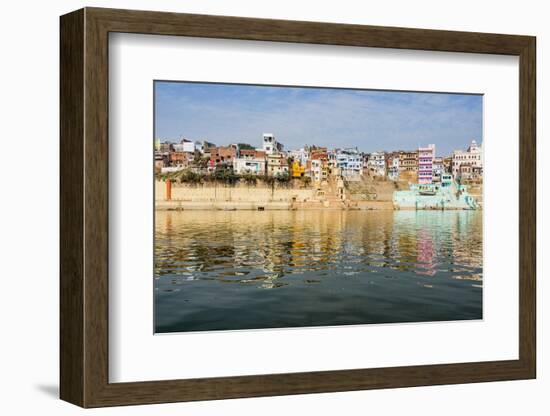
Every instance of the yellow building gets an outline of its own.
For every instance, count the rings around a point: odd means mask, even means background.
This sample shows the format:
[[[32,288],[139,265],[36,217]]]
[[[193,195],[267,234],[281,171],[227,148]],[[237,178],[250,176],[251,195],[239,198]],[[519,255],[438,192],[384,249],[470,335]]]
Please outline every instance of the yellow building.
[[[294,178],[299,178],[305,175],[305,166],[302,166],[299,161],[294,160],[291,166],[291,177]]]

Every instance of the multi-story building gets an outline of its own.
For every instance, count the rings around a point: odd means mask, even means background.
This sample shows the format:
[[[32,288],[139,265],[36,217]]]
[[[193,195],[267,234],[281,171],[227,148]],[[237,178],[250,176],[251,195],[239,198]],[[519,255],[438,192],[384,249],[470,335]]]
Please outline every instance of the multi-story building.
[[[174,151],[169,153],[169,165],[172,167],[176,167],[182,169],[184,169],[188,167],[190,158],[188,153],[184,152],[183,152]]]
[[[206,141],[207,140],[204,140],[200,141],[196,141],[195,144],[195,148],[205,157],[209,158],[210,156],[211,149],[218,147],[214,143]]]
[[[288,152],[289,157],[291,157],[294,161],[298,161],[302,166],[306,166],[307,162],[309,159],[309,150],[306,145],[306,147],[295,150],[292,150]]]
[[[311,160],[316,159],[328,159],[328,151],[326,147],[312,147],[310,150],[310,158]]]
[[[264,175],[266,170],[266,162],[265,158],[233,158],[233,171],[238,174],[244,174],[246,173],[258,175]]]
[[[182,138],[180,142],[181,143],[174,144],[173,147],[174,151],[179,152],[195,153],[195,144],[194,142],[184,138]]]
[[[237,155],[237,149],[233,146],[217,146],[219,147],[210,148],[210,155],[209,168],[213,169],[217,167],[232,167],[233,163],[233,159],[235,159]]]
[[[156,139],[154,146],[155,152],[154,150],[155,170],[159,173],[162,169],[170,166],[170,153],[173,152],[173,144],[170,142],[164,141],[166,142],[161,142],[160,139]]]
[[[212,146],[214,147],[203,147],[202,153],[202,157],[210,160],[212,155],[212,149],[217,149],[217,146]]]
[[[435,144],[430,144],[426,147],[419,147],[418,152],[418,184],[431,184],[433,181],[433,163],[435,155]]]
[[[310,159],[307,164],[306,169],[309,173],[311,177],[315,182],[319,182],[326,181],[328,178],[329,167],[328,166],[328,161],[329,161],[327,148],[323,147],[319,147],[310,149]]]
[[[294,159],[291,164],[290,169],[291,177],[294,178],[299,178],[304,176],[305,174],[305,165],[302,165],[299,160]]]
[[[454,150],[452,157],[452,173],[455,180],[462,179],[470,180],[473,173],[473,168],[475,167],[478,176],[481,176],[483,165],[483,155],[482,146],[477,144],[478,143],[473,139],[466,151],[458,150]],[[464,164],[465,169],[461,169]]]
[[[363,168],[363,176],[367,176],[370,175],[369,167],[368,162],[370,155],[369,153],[364,153],[362,154]]]
[[[276,154],[283,151],[283,145],[276,140],[273,134],[269,133],[264,133],[263,136],[263,141],[262,145],[263,145],[262,149],[264,150],[267,155]]]
[[[445,171],[444,162],[442,157],[434,157],[433,163],[432,176],[433,176],[432,181],[435,182],[441,182],[441,177],[444,172],[445,174]]]
[[[367,163],[369,174],[373,176],[382,176],[382,177],[386,175],[386,169],[385,152],[373,152],[369,154]]]
[[[431,144],[413,151],[374,152],[369,154],[362,153],[356,148],[335,149],[328,152],[327,147],[308,146],[287,152],[283,151],[283,145],[277,142],[273,134],[265,133],[263,137],[262,148],[254,149],[247,145],[231,144],[227,146],[217,146],[206,141],[192,141],[184,138],[178,143],[173,143],[167,140],[154,139],[154,165],[157,172],[170,172],[185,169],[203,169],[207,167],[210,172],[217,168],[228,168],[239,174],[250,173],[260,175],[276,176],[285,174],[294,179],[309,175],[317,184],[333,177],[341,179],[359,178],[364,175],[387,177],[391,180],[407,181],[423,185],[435,183],[440,185],[444,182],[443,178],[451,175],[456,180],[482,182],[483,166],[483,157],[482,148],[474,139],[466,150],[455,150],[451,156],[443,157],[435,157],[435,145]]]
[[[338,150],[335,152],[336,162],[336,166],[339,170],[340,175],[347,178],[357,178],[363,175],[363,158],[361,154],[357,148],[350,148],[348,149]]]
[[[258,175],[264,175],[266,172],[267,163],[266,158],[266,154],[263,150],[251,149],[239,149],[237,157],[233,159],[233,169],[235,173],[240,174],[246,173],[250,173]]]
[[[285,155],[281,153],[275,153],[277,154],[271,153],[273,154],[267,154],[267,176],[278,176],[282,175],[289,174],[289,170],[288,161]]]
[[[248,159],[264,159],[264,161],[266,157],[266,153],[262,150],[252,149],[240,149],[238,153],[239,158]]]
[[[472,175],[470,179],[473,180],[478,181],[482,181],[483,170],[482,166],[473,166],[472,169]]]
[[[327,160],[328,174],[328,176],[338,177],[337,178],[341,177],[341,171],[338,164],[338,159],[337,157],[338,153],[338,149],[337,149],[330,151],[330,149],[327,153],[328,162]]]
[[[482,176],[483,170],[481,166],[476,166],[468,162],[460,164],[460,165],[456,174],[456,179],[461,182],[466,180],[467,181],[482,181]]]
[[[155,152],[154,159],[155,172],[160,173],[162,170],[162,168],[169,166],[169,158],[168,154],[165,155],[158,152]]]
[[[202,154],[204,151],[204,141],[196,141],[194,142],[195,150]]]
[[[399,170],[400,156],[399,152],[393,152],[386,154],[386,164],[387,176],[389,180],[396,181],[399,179]]]
[[[400,151],[399,154],[400,161],[399,162],[399,177],[401,180],[405,180],[409,182],[416,183],[418,179],[418,151]]]
[[[444,156],[442,160],[443,164],[443,169],[444,173],[451,173],[452,175],[452,156],[446,156],[445,158]]]
[[[313,159],[308,161],[309,169],[312,180],[318,183],[328,180],[328,159]]]
[[[164,141],[164,142],[159,143],[158,147],[158,151],[161,153],[168,153],[174,150],[173,147],[174,144],[168,141]]]

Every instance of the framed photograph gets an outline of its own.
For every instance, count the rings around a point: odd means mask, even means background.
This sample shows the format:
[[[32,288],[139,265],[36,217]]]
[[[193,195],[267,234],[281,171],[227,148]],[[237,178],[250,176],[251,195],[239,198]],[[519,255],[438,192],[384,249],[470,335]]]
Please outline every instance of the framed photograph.
[[[94,407],[525,379],[536,378],[535,287],[536,218],[535,77],[535,37],[92,8],[84,8],[61,17],[61,139],[60,398],[83,407]]]

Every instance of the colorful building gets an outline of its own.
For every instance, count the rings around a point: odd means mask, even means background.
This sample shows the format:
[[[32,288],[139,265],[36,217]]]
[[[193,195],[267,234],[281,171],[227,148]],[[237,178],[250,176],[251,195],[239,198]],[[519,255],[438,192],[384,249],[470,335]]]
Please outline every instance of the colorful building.
[[[420,147],[418,150],[418,184],[431,184],[433,181],[433,163],[435,156],[435,144],[430,144],[426,147]]]
[[[304,176],[305,174],[305,166],[301,164],[298,160],[294,160],[291,165],[291,177],[294,178],[299,178]]]
[[[474,174],[480,179],[482,175],[483,161],[483,155],[482,146],[477,144],[478,143],[473,139],[466,151],[458,150],[454,150],[452,157],[452,173],[455,180],[465,180],[474,179]]]
[[[482,147],[473,140],[466,151],[458,150],[454,151],[452,156],[442,157],[435,157],[435,145],[431,144],[413,151],[374,152],[369,154],[363,153],[357,148],[350,148],[329,150],[325,147],[307,146],[286,152],[272,133],[264,133],[262,140],[262,147],[255,149],[249,145],[233,144],[226,146],[217,146],[205,140],[193,141],[183,138],[177,143],[155,139],[154,144],[154,162],[156,171],[174,171],[184,169],[206,169],[210,172],[217,168],[231,169],[238,174],[248,173],[273,176],[288,175],[292,178],[310,177],[318,183],[331,179],[344,180],[360,179],[364,175],[384,177],[394,181],[407,181],[411,184],[442,186],[443,177],[450,173],[455,180],[479,183],[482,179]]]

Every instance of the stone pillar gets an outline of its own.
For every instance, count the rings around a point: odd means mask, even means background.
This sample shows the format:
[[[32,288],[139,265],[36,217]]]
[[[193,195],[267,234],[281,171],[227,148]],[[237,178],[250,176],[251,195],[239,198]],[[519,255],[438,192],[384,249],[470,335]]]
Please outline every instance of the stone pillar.
[[[166,184],[165,191],[165,200],[167,201],[171,201],[171,190],[172,184],[171,180],[166,180],[165,183]]]

